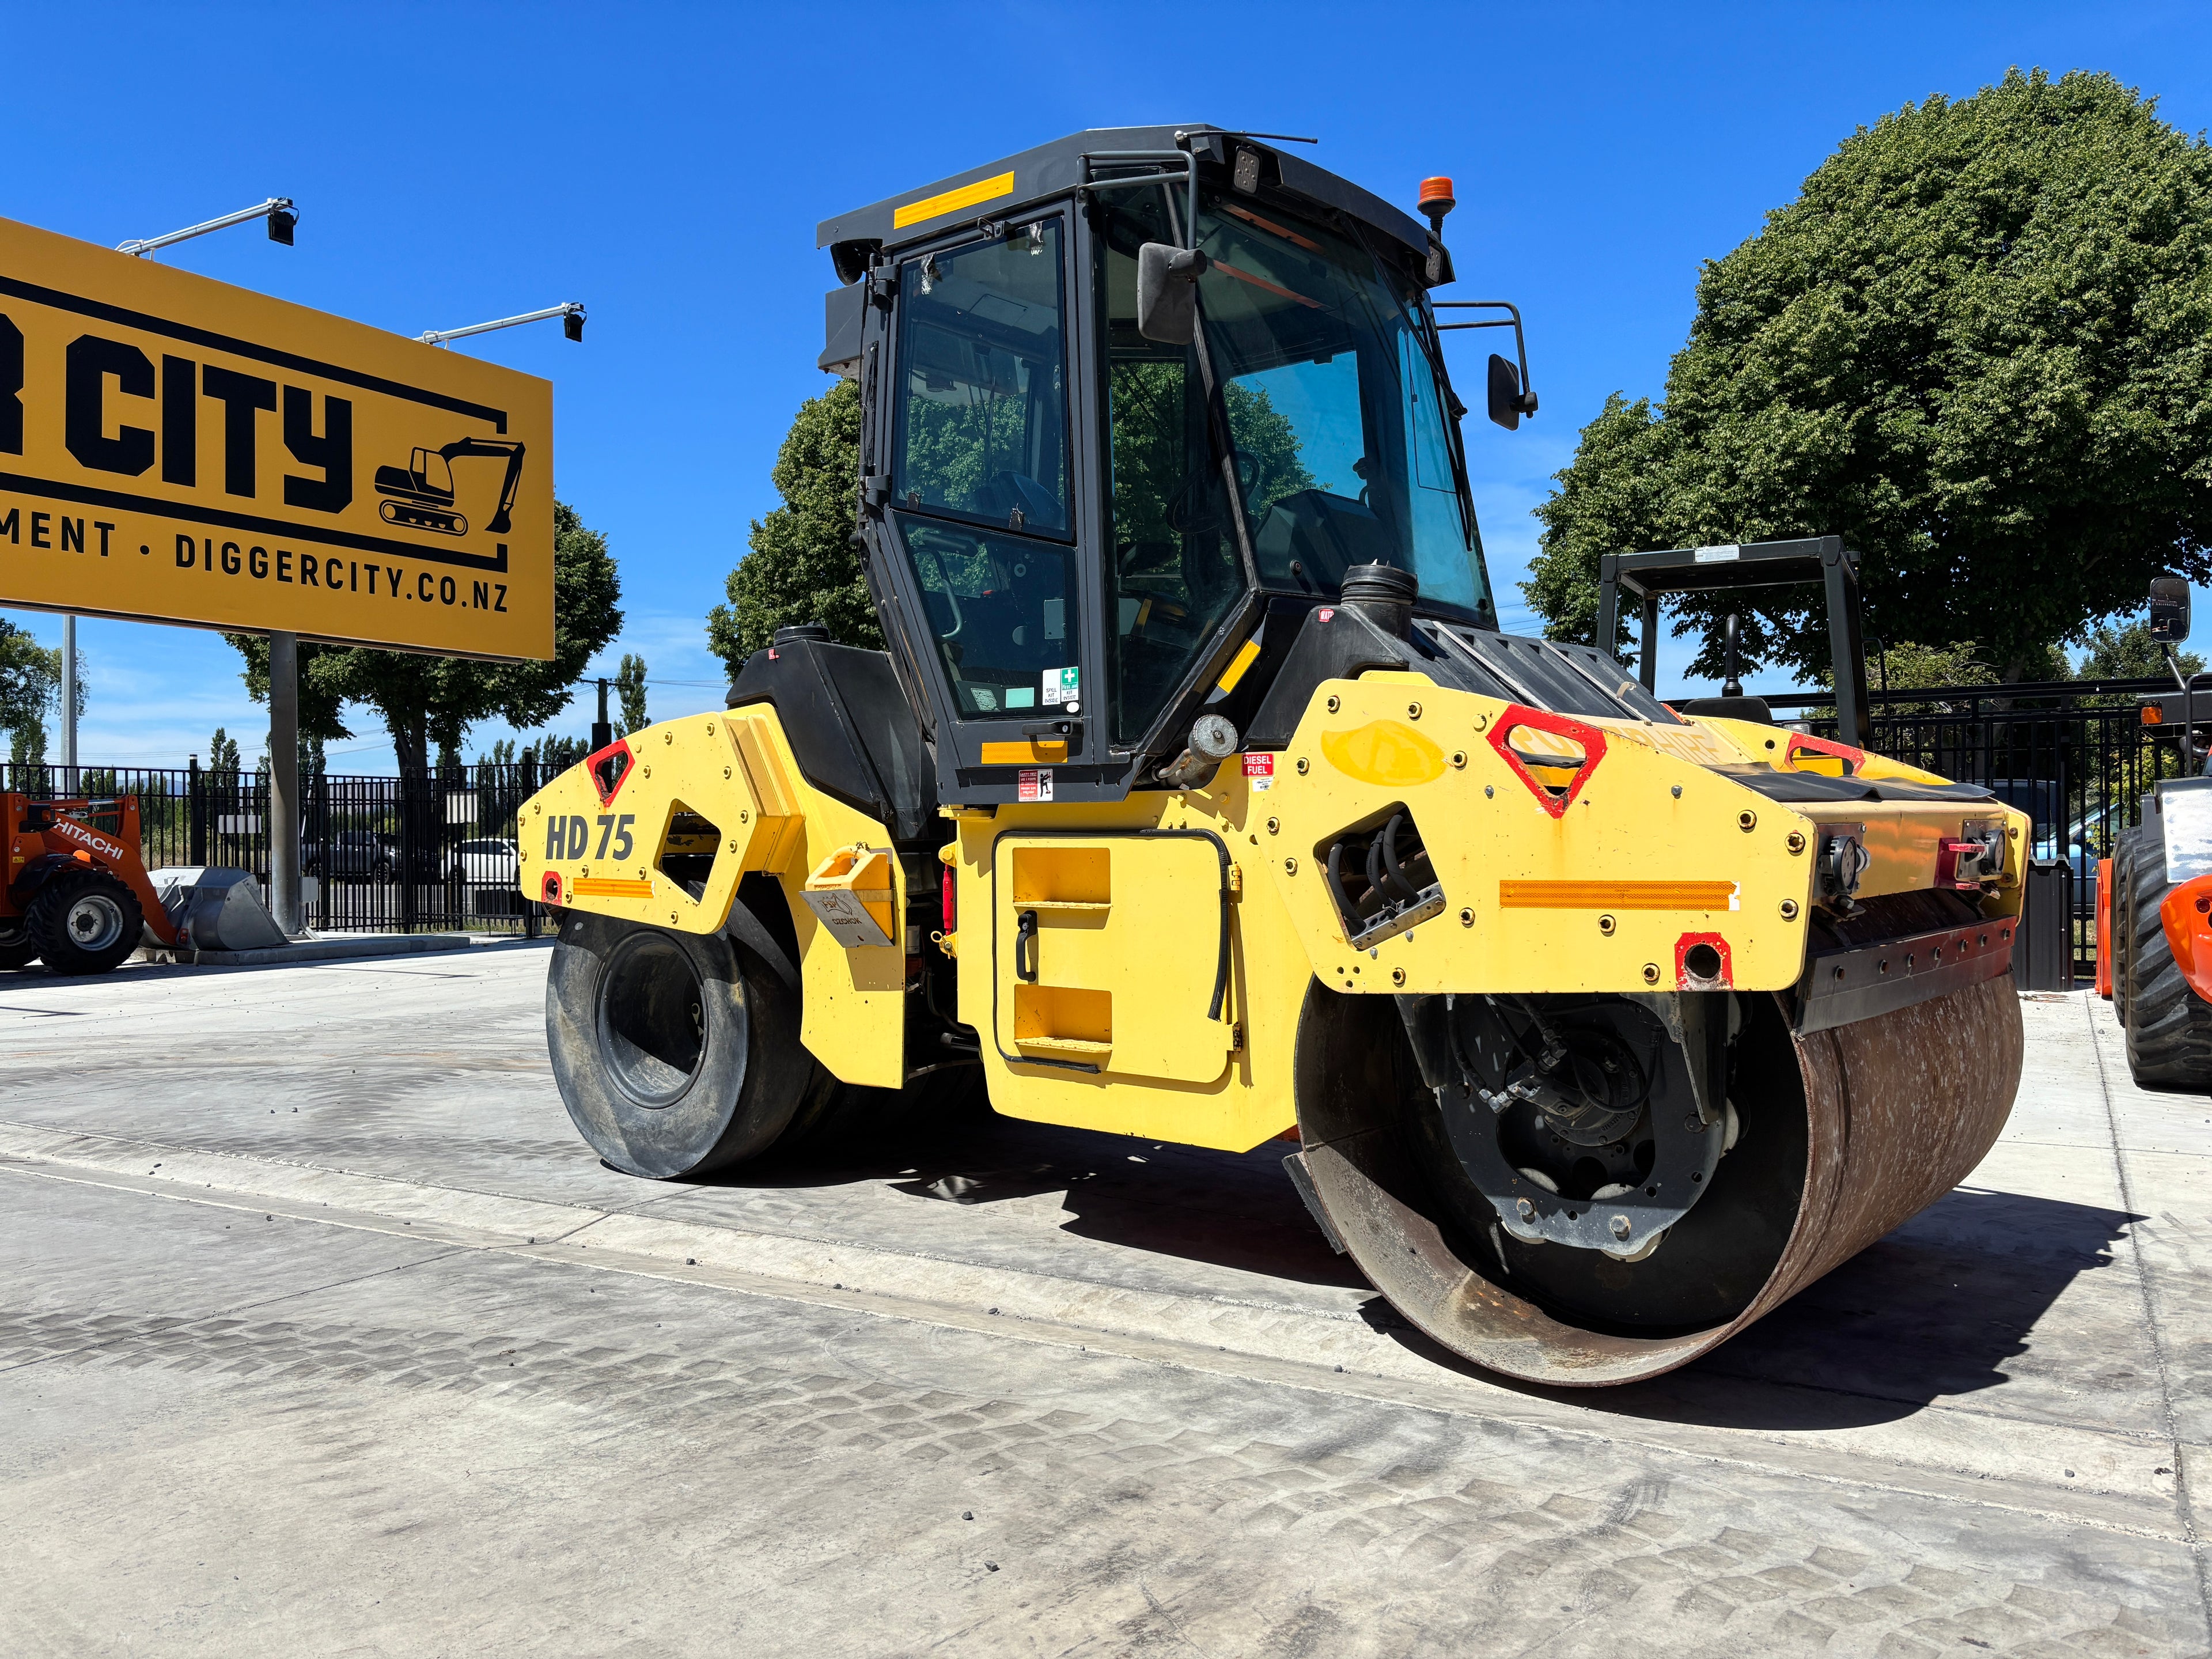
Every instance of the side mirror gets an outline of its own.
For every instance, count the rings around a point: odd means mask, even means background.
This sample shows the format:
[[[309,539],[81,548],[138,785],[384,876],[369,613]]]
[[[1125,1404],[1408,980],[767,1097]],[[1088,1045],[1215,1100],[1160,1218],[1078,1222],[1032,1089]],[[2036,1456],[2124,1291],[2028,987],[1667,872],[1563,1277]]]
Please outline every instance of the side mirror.
[[[1189,344],[1195,337],[1196,278],[1207,268],[1208,259],[1202,252],[1158,243],[1145,243],[1139,255],[1137,307],[1139,332],[1143,337],[1161,343]]]
[[[2179,644],[2188,638],[2191,629],[2191,603],[2189,585],[2185,579],[2172,577],[2155,578],[2149,586],[2149,631],[2152,640],[2163,645]]]
[[[1508,430],[1516,430],[1523,409],[1517,371],[1514,363],[1495,353],[1489,358],[1487,387],[1487,414],[1492,422]]]

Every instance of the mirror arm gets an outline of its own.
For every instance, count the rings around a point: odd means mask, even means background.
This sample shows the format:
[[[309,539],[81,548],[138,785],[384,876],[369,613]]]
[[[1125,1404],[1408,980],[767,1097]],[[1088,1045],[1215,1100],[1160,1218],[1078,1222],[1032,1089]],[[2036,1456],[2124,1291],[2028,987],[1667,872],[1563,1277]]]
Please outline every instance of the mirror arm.
[[[1196,155],[1188,151],[1173,149],[1089,152],[1079,158],[1086,175],[1096,164],[1117,165],[1149,163],[1161,167],[1177,168],[1187,183],[1188,204],[1182,230],[1183,246],[1195,250],[1199,179]],[[1173,180],[1178,174],[1171,170],[1138,176],[1085,181],[1076,187],[1079,192],[1133,186],[1150,186]]]
[[[1510,326],[1515,333],[1521,384],[1521,414],[1532,416],[1537,412],[1538,402],[1530,383],[1522,320],[1516,305],[1509,301],[1447,301],[1431,302],[1433,308],[1501,309],[1510,313],[1507,318],[1480,321],[1436,324],[1440,333],[1445,330]]]

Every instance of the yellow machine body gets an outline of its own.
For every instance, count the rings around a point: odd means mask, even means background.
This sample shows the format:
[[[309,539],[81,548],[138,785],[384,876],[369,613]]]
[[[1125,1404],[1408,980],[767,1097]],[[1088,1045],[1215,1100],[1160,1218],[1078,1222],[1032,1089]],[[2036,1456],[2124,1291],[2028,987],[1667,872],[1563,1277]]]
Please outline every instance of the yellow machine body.
[[[895,1088],[903,1084],[908,940],[902,938],[902,883],[883,824],[809,785],[774,710],[763,708],[688,717],[646,727],[559,776],[521,807],[517,837],[522,893],[550,904],[683,933],[712,934],[725,927],[741,879],[756,872],[773,877],[784,891],[797,939],[803,990],[802,1041],[832,1074],[845,1083]],[[889,941],[847,946],[810,899],[849,893]]]
[[[1863,898],[1937,886],[1946,842],[1996,824],[2006,850],[1982,908],[1992,928],[2019,915],[2028,818],[1994,801],[1780,802],[1716,768],[1768,769],[1937,783],[1934,775],[1779,728],[1720,719],[1664,723],[1557,716],[1395,672],[1322,683],[1285,750],[1230,759],[1206,785],[1106,803],[945,808],[959,927],[931,943],[911,936],[904,878],[885,826],[808,785],[778,717],[766,704],[652,726],[559,778],[523,807],[522,890],[557,905],[680,932],[714,933],[746,875],[771,875],[782,888],[799,945],[805,1046],[840,1080],[896,1088],[903,1081],[906,997],[926,947],[957,958],[957,1018],[977,1033],[993,1108],[1010,1116],[1218,1148],[1245,1151],[1294,1126],[1293,1049],[1310,981],[1342,994],[1789,990],[1804,975],[1823,831],[1848,830],[1865,848]],[[1357,949],[1328,883],[1327,844],[1346,827],[1401,806],[1412,815],[1432,860],[1442,899],[1424,919]]]

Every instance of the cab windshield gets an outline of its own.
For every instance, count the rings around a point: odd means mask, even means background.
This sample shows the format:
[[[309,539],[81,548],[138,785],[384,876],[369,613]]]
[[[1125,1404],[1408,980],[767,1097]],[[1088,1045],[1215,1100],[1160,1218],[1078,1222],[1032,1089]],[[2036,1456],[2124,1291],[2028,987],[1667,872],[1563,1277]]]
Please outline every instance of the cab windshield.
[[[1135,330],[1135,267],[1141,244],[1182,240],[1166,191],[1134,188],[1113,193],[1100,207],[1113,472],[1113,635],[1117,736],[1135,738],[1164,706],[1243,586],[1230,491],[1248,529],[1262,585],[1277,591],[1332,597],[1352,565],[1381,562],[1414,572],[1424,603],[1494,627],[1492,600],[1459,462],[1457,426],[1436,366],[1436,337],[1414,289],[1360,244],[1334,231],[1230,192],[1201,194],[1198,242],[1211,261],[1199,284],[1200,316],[1218,405],[1206,398],[1197,349],[1146,341]]]

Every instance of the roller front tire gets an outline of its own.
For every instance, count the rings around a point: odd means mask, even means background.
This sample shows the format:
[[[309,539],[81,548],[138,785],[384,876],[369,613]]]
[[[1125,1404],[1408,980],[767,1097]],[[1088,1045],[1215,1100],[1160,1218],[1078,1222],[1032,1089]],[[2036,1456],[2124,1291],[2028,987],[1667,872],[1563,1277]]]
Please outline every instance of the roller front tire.
[[[556,1082],[578,1131],[610,1166],[655,1180],[702,1176],[743,1163],[774,1144],[815,1085],[817,1066],[799,1042],[799,998],[795,979],[775,946],[739,907],[727,931],[707,936],[673,932],[572,911],[563,920],[548,972],[547,1036]]]

